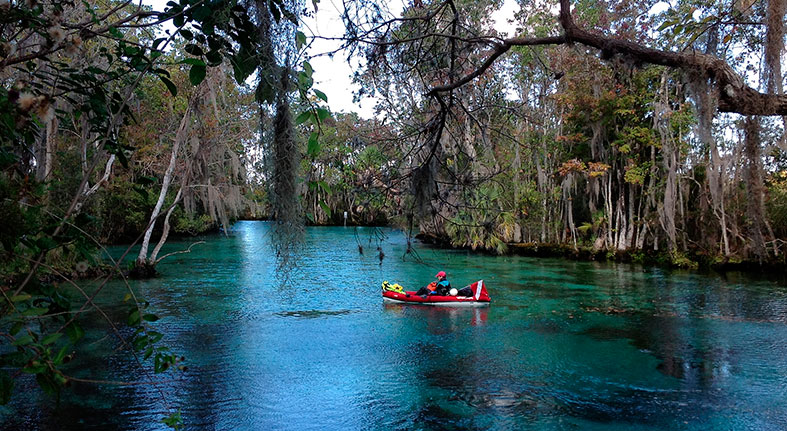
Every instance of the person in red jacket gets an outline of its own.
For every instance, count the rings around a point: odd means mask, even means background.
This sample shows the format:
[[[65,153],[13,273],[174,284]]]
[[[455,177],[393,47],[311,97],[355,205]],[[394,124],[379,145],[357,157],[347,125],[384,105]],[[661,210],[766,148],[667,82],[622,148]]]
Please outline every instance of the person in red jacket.
[[[428,286],[420,288],[416,293],[417,295],[425,297],[428,295],[440,295],[442,296],[447,295],[451,287],[446,275],[445,271],[439,271],[435,276],[438,280],[429,284]]]
[[[445,296],[443,295],[447,295],[451,288],[450,282],[447,279],[446,273],[443,271],[439,271],[435,276],[438,280],[437,285],[435,290],[435,294]]]

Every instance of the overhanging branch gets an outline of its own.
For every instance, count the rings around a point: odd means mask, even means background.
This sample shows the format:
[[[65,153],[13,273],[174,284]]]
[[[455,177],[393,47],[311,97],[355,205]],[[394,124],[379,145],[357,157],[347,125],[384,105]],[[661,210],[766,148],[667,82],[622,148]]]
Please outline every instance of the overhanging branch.
[[[571,17],[569,0],[560,0],[559,21],[564,33],[563,35],[543,38],[509,38],[496,45],[484,62],[471,72],[455,81],[442,85],[433,87],[427,94],[432,96],[455,89],[468,83],[488,70],[497,59],[515,46],[558,45],[570,43],[577,43],[600,50],[603,58],[622,56],[640,63],[659,65],[680,69],[713,81],[720,88],[718,111],[737,113],[744,115],[787,115],[787,96],[761,93],[746,84],[743,78],[726,62],[713,56],[696,52],[677,52],[654,49],[632,42],[615,39],[579,28]]]

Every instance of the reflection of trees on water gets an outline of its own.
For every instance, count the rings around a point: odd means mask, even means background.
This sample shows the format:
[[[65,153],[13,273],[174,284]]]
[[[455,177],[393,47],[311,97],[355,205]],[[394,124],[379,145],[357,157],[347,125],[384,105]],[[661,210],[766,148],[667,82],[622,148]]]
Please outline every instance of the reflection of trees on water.
[[[160,395],[148,381],[142,371],[128,357],[128,350],[123,347],[101,318],[84,319],[85,338],[80,342],[90,347],[82,350],[80,360],[66,365],[63,369],[66,374],[83,379],[135,382],[140,384],[126,386],[76,382],[72,382],[64,389],[58,402],[53,402],[53,398],[39,390],[33,376],[17,381],[18,395],[13,398],[10,406],[14,413],[0,412],[0,430],[13,430],[17,431],[36,430],[133,429],[140,429],[151,423],[157,422],[163,414],[153,418],[143,415],[122,415],[117,412],[146,409],[163,412]],[[103,310],[115,321],[126,320],[126,311],[121,307],[104,306]],[[128,339],[132,331],[128,328],[121,328],[121,334]]]
[[[774,358],[787,357],[787,346],[772,342],[783,334],[783,326],[787,321],[787,296],[784,288],[774,284],[765,288],[758,288],[739,280],[623,264],[569,263],[564,266],[538,263],[536,273],[523,285],[536,300],[526,318],[528,330],[553,340],[562,340],[566,332],[589,337],[598,342],[627,341],[641,352],[655,357],[653,372],[664,376],[642,374],[643,384],[636,384],[631,378],[608,374],[604,366],[592,364],[599,359],[592,351],[584,354],[578,349],[555,349],[568,360],[590,365],[590,376],[581,376],[589,391],[558,381],[565,376],[555,376],[557,388],[547,388],[535,397],[520,389],[517,396],[521,400],[536,399],[531,405],[523,404],[523,414],[548,406],[551,412],[593,422],[623,422],[668,428],[684,422],[700,421],[715,411],[717,417],[731,416],[736,420],[751,415],[745,411],[762,397],[775,406],[784,395],[757,393],[774,382],[760,383],[769,376],[780,379]],[[763,429],[780,429],[773,420],[761,419],[757,426]],[[784,412],[779,408],[772,408],[772,419]],[[512,385],[515,392],[525,384],[521,381]],[[554,345],[556,341],[546,341],[545,348]],[[625,356],[636,358],[636,354],[621,352]]]
[[[634,347],[659,359],[657,371],[678,381],[675,390],[652,392],[630,387],[616,391],[591,409],[578,407],[582,415],[597,421],[612,420],[639,420],[664,414],[688,421],[702,420],[713,411],[723,414],[746,415],[739,409],[759,397],[778,397],[778,394],[757,394],[749,391],[749,385],[756,386],[757,381],[749,381],[745,375],[747,367],[760,358],[770,358],[770,365],[776,366],[772,359],[787,356],[787,348],[768,341],[773,329],[779,330],[786,321],[787,301],[783,295],[730,285],[721,280],[693,275],[681,276],[664,276],[660,270],[654,270],[652,285],[644,285],[623,272],[616,280],[617,285],[630,284],[623,300],[613,296],[592,308],[592,312],[603,312],[626,320],[625,326],[597,326],[586,329],[581,333],[597,339],[628,339]],[[762,429],[780,429],[775,422],[764,420],[758,426]],[[651,306],[636,305],[639,301],[651,301]],[[637,306],[628,307],[624,303],[628,301]],[[755,374],[768,373],[760,368]]]

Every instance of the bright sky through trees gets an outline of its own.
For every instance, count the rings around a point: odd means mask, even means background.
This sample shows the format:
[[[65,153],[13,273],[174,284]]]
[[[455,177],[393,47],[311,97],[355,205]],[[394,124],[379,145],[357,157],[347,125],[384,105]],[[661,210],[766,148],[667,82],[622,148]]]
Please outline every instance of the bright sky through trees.
[[[357,84],[353,84],[351,78],[353,71],[360,67],[357,60],[353,60],[351,66],[346,62],[346,54],[339,53],[331,57],[325,54],[333,51],[340,45],[340,41],[332,41],[321,39],[315,39],[310,50],[310,55],[315,56],[310,62],[315,70],[315,87],[327,94],[330,107],[334,112],[355,112],[364,118],[371,118],[374,114],[375,98],[363,97],[359,103],[353,102],[353,93],[360,88]],[[314,17],[304,18],[304,33],[309,37],[314,35],[326,38],[341,37],[344,33],[344,28],[340,16],[341,3],[334,0],[323,0],[318,5],[318,9]],[[503,33],[513,35],[514,25],[510,23],[519,7],[514,0],[505,0],[502,8],[493,15],[493,20],[497,22],[496,28]],[[168,0],[143,0],[143,3],[150,5],[159,11],[164,9]]]

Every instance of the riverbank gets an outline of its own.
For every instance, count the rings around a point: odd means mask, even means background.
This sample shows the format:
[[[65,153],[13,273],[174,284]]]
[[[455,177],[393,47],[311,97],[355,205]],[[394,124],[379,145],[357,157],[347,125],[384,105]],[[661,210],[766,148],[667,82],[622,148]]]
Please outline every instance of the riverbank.
[[[761,262],[734,257],[712,256],[706,254],[690,252],[673,252],[619,251],[595,250],[590,247],[579,246],[575,249],[572,245],[560,244],[517,243],[518,244],[508,244],[510,254],[537,257],[561,257],[575,260],[592,261],[611,261],[652,265],[688,269],[713,269],[719,271],[760,271],[764,270],[783,271],[787,268],[787,262],[774,260]]]
[[[503,255],[516,255],[529,257],[550,258],[554,257],[580,261],[608,261],[649,265],[662,267],[688,269],[711,269],[718,272],[735,271],[755,272],[760,271],[771,271],[777,273],[787,273],[787,255],[781,254],[781,260],[775,259],[761,262],[754,260],[735,257],[714,256],[697,252],[691,252],[646,251],[642,250],[628,251],[597,250],[589,246],[565,244],[543,243],[531,242],[527,243],[507,243],[507,250]],[[468,247],[454,247],[449,241],[433,235],[419,234],[415,238],[432,246],[448,249],[465,249],[480,253],[491,253],[485,250],[473,250]]]

